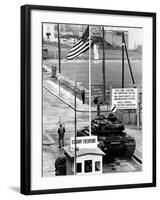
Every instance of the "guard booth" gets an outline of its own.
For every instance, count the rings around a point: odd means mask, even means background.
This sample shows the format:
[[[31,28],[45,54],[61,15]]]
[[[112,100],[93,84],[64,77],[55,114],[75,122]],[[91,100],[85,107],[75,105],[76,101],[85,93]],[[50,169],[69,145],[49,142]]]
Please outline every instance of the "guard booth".
[[[74,174],[75,166],[75,161],[76,159],[76,175],[98,174],[102,174],[103,168],[103,155],[105,155],[103,151],[98,148],[97,143],[97,137],[95,136],[87,136],[85,137],[77,137],[76,152],[76,154],[75,153],[75,145],[74,138],[71,138],[71,142],[70,146],[67,146],[63,148],[64,150],[64,154],[66,157],[66,174],[68,175],[72,175]],[[76,155],[76,158],[75,160],[75,157]]]

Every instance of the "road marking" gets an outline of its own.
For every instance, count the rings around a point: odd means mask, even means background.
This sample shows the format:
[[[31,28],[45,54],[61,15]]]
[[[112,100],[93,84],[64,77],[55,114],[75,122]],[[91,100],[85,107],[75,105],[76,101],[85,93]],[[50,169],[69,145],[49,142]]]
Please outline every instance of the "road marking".
[[[55,144],[55,142],[49,134],[45,134],[45,135],[52,144]]]

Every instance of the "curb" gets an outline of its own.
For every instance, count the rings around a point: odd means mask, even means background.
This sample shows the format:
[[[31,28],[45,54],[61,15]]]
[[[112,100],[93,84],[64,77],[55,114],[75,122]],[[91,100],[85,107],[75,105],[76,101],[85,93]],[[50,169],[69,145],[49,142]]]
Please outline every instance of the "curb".
[[[139,156],[133,155],[133,157],[138,163],[142,164],[142,160],[138,157]]]
[[[50,90],[47,86],[46,87],[44,83],[43,86],[43,87],[52,94],[54,95],[63,102],[67,105],[74,110],[76,109],[61,97],[54,92]],[[75,111],[80,112],[89,112],[89,110],[80,110],[78,109]],[[106,110],[105,110],[101,110],[101,112],[111,112]],[[96,110],[92,110],[91,112],[98,112]]]
[[[49,89],[43,84],[43,87],[52,94],[56,96],[56,97],[62,101],[67,105],[74,110],[76,109],[68,103],[62,98],[55,93]],[[88,111],[84,110],[75,110],[78,112],[89,112],[89,109]],[[95,112],[96,112],[96,111],[95,110]]]

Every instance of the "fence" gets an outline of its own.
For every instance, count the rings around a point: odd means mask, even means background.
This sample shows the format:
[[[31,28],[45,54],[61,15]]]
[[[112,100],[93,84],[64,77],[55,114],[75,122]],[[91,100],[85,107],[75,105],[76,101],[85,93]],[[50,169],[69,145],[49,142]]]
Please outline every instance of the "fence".
[[[134,110],[135,111],[129,110],[125,110],[127,111],[122,110],[118,110],[115,112],[115,116],[125,124],[136,124],[138,123],[137,120],[138,119],[137,114],[139,114],[139,124],[142,125],[142,110],[139,111],[141,112],[137,112]]]

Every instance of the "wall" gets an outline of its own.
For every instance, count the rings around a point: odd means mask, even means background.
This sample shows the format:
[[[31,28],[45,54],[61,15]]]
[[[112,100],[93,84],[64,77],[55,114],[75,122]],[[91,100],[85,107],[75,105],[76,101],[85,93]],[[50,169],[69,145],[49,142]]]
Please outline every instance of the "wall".
[[[89,155],[85,155],[77,157],[77,164],[78,162],[82,163],[82,173],[85,174],[84,170],[85,172],[85,163],[84,165],[85,161],[86,160],[92,160],[92,172],[90,173],[94,173],[94,175],[97,173],[98,174],[103,172],[101,172],[102,168],[102,155],[98,155],[88,154]],[[100,168],[101,170],[97,172],[96,173],[95,170],[95,162],[98,161],[101,163],[101,167]],[[89,174],[88,172],[87,174]]]
[[[44,4],[60,6],[81,7],[89,7],[93,8],[126,10],[139,11],[145,11],[158,12],[157,18],[159,18],[159,0],[143,1],[136,0],[132,1],[124,0],[119,1],[115,0],[110,1],[104,0],[95,1],[91,0],[86,1],[86,0],[46,0],[24,0],[18,1],[6,0],[1,2],[0,12],[1,28],[0,34],[1,44],[0,52],[1,58],[0,89],[1,93],[0,104],[0,127],[1,133],[0,156],[0,199],[5,200],[23,200],[27,199],[34,200],[42,200],[40,199],[49,200],[53,199],[60,200],[72,200],[99,199],[122,200],[128,199],[132,200],[139,199],[155,199],[153,200],[159,199],[160,193],[160,155],[157,156],[157,170],[158,168],[157,188],[152,188],[134,189],[122,190],[87,192],[63,194],[58,194],[34,196],[27,197],[19,194],[20,167],[20,89],[20,18],[20,5],[25,4]],[[157,152],[160,153],[160,138],[159,133],[160,123],[158,123],[157,140]],[[160,92],[158,90],[157,111],[158,118],[157,123],[160,119],[159,117],[160,99]],[[160,85],[160,72],[158,67],[157,68],[157,85]],[[158,31],[157,35],[160,35],[160,28],[158,25]],[[156,44],[160,44],[159,37]],[[158,45],[158,55],[160,50]],[[157,66],[159,65],[159,56]]]

